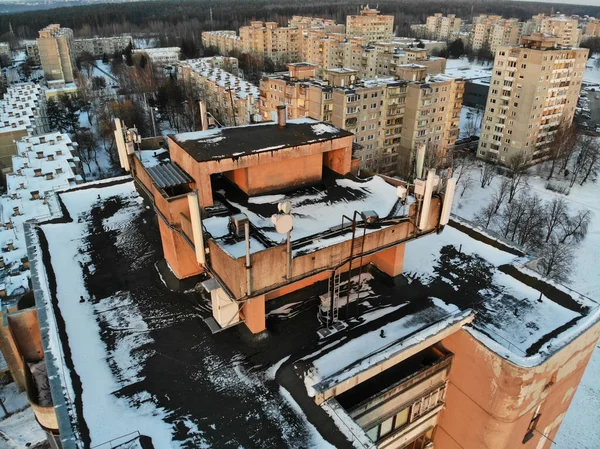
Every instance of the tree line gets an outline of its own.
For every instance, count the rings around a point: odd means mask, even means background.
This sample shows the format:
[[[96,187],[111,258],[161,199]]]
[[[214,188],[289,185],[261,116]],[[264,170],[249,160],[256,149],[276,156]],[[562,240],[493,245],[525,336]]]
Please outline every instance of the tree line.
[[[284,26],[293,15],[304,15],[328,18],[344,24],[347,15],[356,14],[364,1],[323,0],[316,2],[276,2],[272,0],[217,0],[171,1],[111,3],[110,7],[99,4],[0,15],[0,34],[7,33],[11,24],[18,38],[36,38],[38,30],[50,23],[59,23],[63,26],[72,28],[77,36],[153,33],[157,35],[163,45],[174,45],[182,39],[199,43],[201,31],[221,29],[236,30],[250,20],[270,20]],[[408,35],[411,24],[424,23],[427,16],[437,12],[456,14],[466,20],[471,20],[471,14],[499,14],[524,20],[539,12],[550,13],[555,8],[566,14],[600,16],[600,7],[580,5],[515,2],[500,2],[489,0],[470,1],[466,0],[455,0],[451,2],[436,0],[417,2],[410,0],[382,0],[377,4],[381,13],[394,15],[397,32],[402,35]]]

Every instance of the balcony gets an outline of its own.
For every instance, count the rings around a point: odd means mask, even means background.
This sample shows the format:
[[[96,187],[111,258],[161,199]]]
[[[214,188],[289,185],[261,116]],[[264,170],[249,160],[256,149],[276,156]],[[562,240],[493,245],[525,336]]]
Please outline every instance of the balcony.
[[[376,447],[403,447],[412,442],[428,442],[431,437],[430,431],[437,424],[437,415],[444,405],[447,385],[447,379],[453,356],[441,346],[435,345],[420,352],[336,397],[335,401],[351,420],[361,428],[372,442],[376,443]]]

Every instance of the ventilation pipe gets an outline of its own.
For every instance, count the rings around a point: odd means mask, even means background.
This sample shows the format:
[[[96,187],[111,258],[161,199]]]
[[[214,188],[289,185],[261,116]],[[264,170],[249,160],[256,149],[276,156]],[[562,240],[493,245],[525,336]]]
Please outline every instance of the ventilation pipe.
[[[284,105],[278,105],[277,108],[277,117],[278,127],[281,128],[285,128],[286,126],[287,115],[286,106]]]
[[[422,205],[421,213],[418,227],[422,231],[426,230],[428,224],[431,202],[436,174],[435,168],[428,171],[427,179],[425,185],[425,190]]]
[[[206,104],[204,101],[200,101],[199,104],[200,110],[200,114],[202,130],[204,131],[208,130],[208,118],[207,113]]]
[[[443,204],[440,220],[440,226],[445,226],[449,221],[454,196],[457,183],[455,178],[450,178],[447,182],[446,187]]]
[[[198,199],[197,190],[188,195],[188,200],[190,212],[190,216],[196,259],[198,263],[204,266],[206,263],[206,257],[204,245],[204,238],[202,228],[202,221]]]
[[[416,178],[421,178],[423,175],[423,170],[424,162],[425,158],[426,146],[425,144],[420,144],[417,149],[416,170]]]
[[[121,120],[117,118],[115,120],[115,129],[114,133],[121,167],[128,172],[130,171],[129,160],[128,161],[127,149],[124,137]]]

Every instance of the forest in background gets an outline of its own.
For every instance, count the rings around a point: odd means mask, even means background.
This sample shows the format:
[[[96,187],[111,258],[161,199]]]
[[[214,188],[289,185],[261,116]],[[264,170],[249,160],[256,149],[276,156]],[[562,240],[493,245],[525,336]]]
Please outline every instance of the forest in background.
[[[185,40],[198,45],[202,31],[225,29],[234,30],[254,19],[274,21],[284,26],[292,15],[315,16],[334,19],[339,23],[345,23],[346,15],[355,14],[366,1],[324,0],[308,3],[287,3],[271,0],[212,0],[178,1],[164,1],[100,4],[0,15],[0,36],[6,36],[11,25],[17,39],[29,39],[37,37],[37,31],[50,23],[59,23],[74,30],[76,37],[106,36],[124,33],[135,34],[151,33],[158,37],[161,45],[179,45]],[[394,15],[398,35],[409,35],[410,24],[424,23],[427,16],[437,12],[453,13],[470,22],[472,14],[498,14],[525,20],[540,12],[547,13],[559,11],[566,14],[600,16],[600,7],[593,6],[484,0],[456,0],[452,1],[438,0],[424,0],[417,2],[413,0],[378,1],[379,10],[383,13]],[[212,8],[212,22],[209,12]]]

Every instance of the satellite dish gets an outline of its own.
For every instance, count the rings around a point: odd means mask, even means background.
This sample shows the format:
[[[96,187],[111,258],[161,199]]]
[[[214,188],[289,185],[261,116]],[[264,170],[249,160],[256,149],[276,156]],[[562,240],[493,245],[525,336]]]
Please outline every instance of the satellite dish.
[[[275,225],[276,231],[280,234],[286,234],[290,232],[293,228],[293,217],[288,214],[284,214],[280,215],[272,215],[271,220]]]
[[[278,203],[278,211],[282,212],[284,214],[289,214],[291,210],[291,203],[288,201],[282,203]]]

